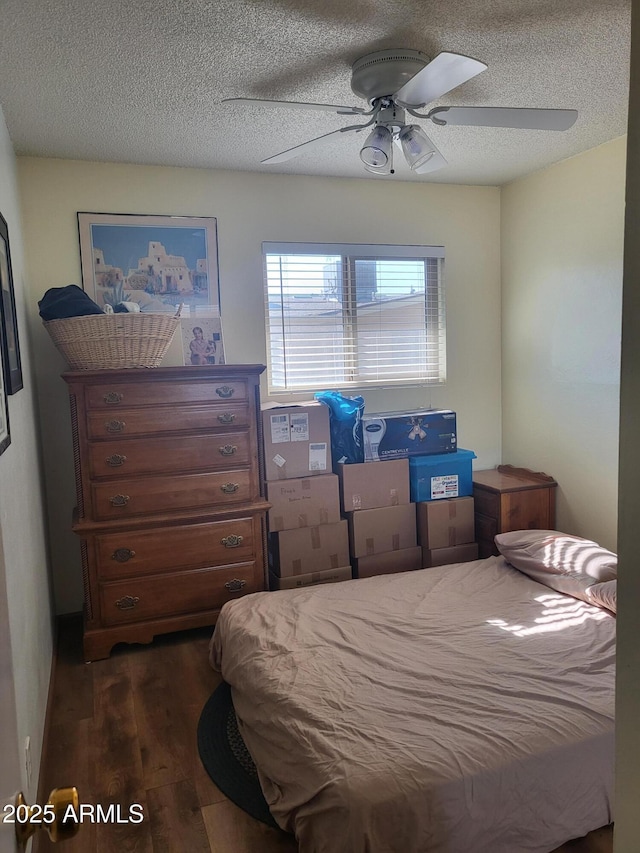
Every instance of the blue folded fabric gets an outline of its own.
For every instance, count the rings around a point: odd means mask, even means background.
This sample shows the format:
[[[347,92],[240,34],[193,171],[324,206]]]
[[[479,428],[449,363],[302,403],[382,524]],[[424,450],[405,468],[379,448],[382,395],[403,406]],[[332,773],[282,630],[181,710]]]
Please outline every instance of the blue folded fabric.
[[[79,286],[73,284],[62,287],[52,288],[46,291],[42,299],[38,302],[39,314],[44,321],[80,316],[104,313],[100,306],[85,293]]]

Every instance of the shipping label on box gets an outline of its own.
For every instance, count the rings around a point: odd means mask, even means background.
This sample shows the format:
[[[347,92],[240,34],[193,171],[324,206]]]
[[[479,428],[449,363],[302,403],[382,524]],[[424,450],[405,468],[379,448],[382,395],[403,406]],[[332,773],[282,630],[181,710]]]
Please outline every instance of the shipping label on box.
[[[450,474],[448,475],[435,476],[431,478],[431,499],[436,500],[457,497],[459,492],[459,479],[457,474]]]
[[[383,413],[375,415],[364,415],[362,419],[365,461],[375,461],[419,455],[454,452],[457,446],[456,413],[450,410],[438,409],[426,409],[412,412]]]
[[[276,404],[265,403],[262,407],[262,430],[263,434],[265,479],[271,481],[304,477],[311,475],[324,474],[332,470],[329,417],[328,407],[316,401],[311,401],[297,405],[283,406]]]

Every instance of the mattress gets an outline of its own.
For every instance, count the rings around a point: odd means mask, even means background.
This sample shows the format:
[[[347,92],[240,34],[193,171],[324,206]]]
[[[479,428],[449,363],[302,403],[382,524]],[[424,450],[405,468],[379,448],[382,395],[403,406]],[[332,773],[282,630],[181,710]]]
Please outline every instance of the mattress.
[[[231,686],[240,731],[254,760],[265,797],[277,824],[297,837],[302,853],[543,853],[613,820],[615,619],[608,611],[556,592],[518,572],[500,556],[484,560],[295,590],[252,594],[224,605],[211,641],[211,663]]]

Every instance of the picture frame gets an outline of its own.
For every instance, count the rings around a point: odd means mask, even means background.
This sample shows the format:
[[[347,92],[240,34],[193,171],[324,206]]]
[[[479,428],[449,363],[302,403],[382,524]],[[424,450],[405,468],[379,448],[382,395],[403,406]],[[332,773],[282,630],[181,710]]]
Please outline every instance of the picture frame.
[[[208,311],[207,315],[200,313],[193,313],[180,317],[180,322],[183,352],[183,362],[185,366],[219,365],[225,363],[224,348],[220,316]]]
[[[122,302],[137,302],[143,312],[158,313],[175,312],[177,305],[183,305],[188,311],[203,306],[213,306],[219,312],[220,305],[218,268],[217,223],[215,217],[198,217],[77,212],[83,289],[102,308]]]
[[[9,418],[7,392],[5,380],[4,364],[4,360],[0,358],[0,456],[7,448],[11,442],[9,424]],[[0,324],[0,345],[4,344],[4,331]]]
[[[14,394],[23,388],[23,378],[19,343],[15,296],[9,240],[8,225],[1,213],[0,216],[0,324],[2,328],[1,355],[4,371],[4,380],[3,385],[5,392],[9,395]]]

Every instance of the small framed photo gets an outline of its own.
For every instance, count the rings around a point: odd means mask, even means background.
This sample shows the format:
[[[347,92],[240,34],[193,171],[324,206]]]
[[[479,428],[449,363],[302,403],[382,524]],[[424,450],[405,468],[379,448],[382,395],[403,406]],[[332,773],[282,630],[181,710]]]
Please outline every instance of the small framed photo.
[[[219,315],[211,315],[207,316],[196,313],[181,317],[180,321],[183,349],[183,364],[194,366],[224,364],[225,362],[221,322]]]
[[[0,324],[2,328],[0,345],[2,361],[4,370],[4,386],[7,394],[14,394],[23,388],[23,382],[16,311],[15,296],[10,253],[8,229],[5,219],[0,213]]]
[[[120,302],[137,302],[143,312],[175,312],[177,304],[192,309],[203,306],[214,306],[219,314],[219,289],[216,218],[78,212],[78,221],[83,289],[102,309],[107,304],[114,306]]]

